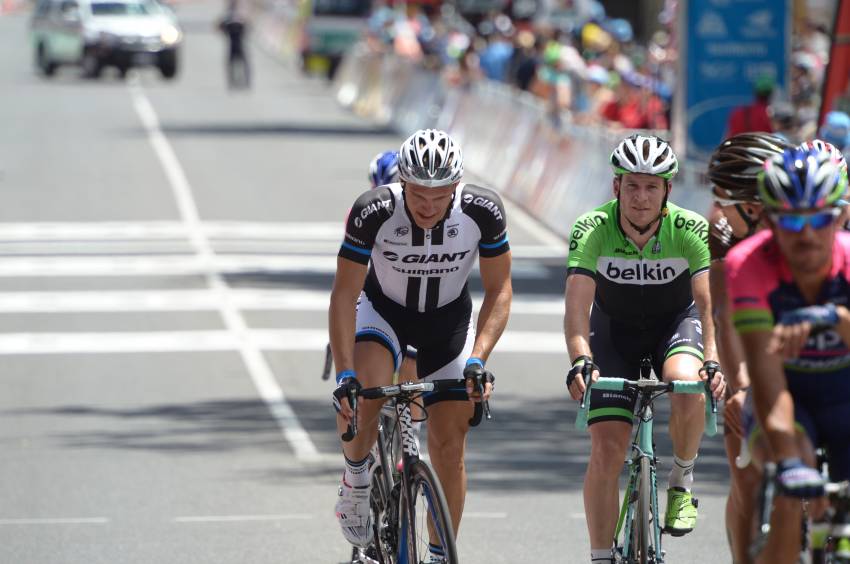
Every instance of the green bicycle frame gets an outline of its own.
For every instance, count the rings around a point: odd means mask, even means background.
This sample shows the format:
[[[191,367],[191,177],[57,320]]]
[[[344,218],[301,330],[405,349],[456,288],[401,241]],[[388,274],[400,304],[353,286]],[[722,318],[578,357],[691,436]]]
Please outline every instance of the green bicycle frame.
[[[653,417],[652,404],[657,394],[667,392],[691,394],[702,394],[706,395],[705,422],[705,433],[711,437],[717,433],[716,415],[711,406],[711,396],[703,381],[676,381],[666,384],[655,379],[633,381],[617,378],[601,378],[590,386],[598,390],[622,391],[629,389],[637,389],[639,406],[636,416],[638,423],[637,431],[631,444],[632,456],[627,462],[630,467],[627,485],[616,527],[614,541],[623,533],[622,555],[628,558],[635,550],[632,546],[632,529],[637,504],[631,500],[638,486],[641,474],[642,460],[647,460],[650,485],[650,503],[653,519],[652,541],[656,550],[655,561],[659,563],[664,562],[660,551],[662,527],[659,521],[656,468],[653,441]],[[579,411],[576,418],[576,428],[586,429],[590,407],[590,390],[587,391],[585,404]]]

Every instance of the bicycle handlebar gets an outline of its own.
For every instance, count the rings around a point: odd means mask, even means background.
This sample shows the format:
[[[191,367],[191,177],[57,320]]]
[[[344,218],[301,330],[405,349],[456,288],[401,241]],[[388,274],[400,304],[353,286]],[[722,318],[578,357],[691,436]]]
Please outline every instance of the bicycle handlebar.
[[[710,390],[710,378],[705,381],[682,381],[664,382],[653,379],[642,379],[635,381],[618,378],[609,378],[601,377],[586,388],[581,405],[576,417],[576,429],[586,429],[590,409],[589,394],[591,388],[612,391],[635,391],[649,393],[664,393],[669,392],[687,394],[706,394],[705,422],[706,421],[705,433],[710,436],[714,436],[717,432],[716,415],[716,404]]]
[[[358,409],[358,398],[371,399],[382,399],[402,396],[408,398],[424,393],[455,389],[466,384],[466,379],[451,379],[429,382],[405,382],[395,385],[356,389],[349,388],[347,398],[352,409],[354,416],[348,426],[346,432],[341,435],[341,439],[345,442],[350,442],[358,433],[357,417]],[[488,420],[492,418],[490,412],[488,401],[475,402],[473,417],[468,421],[471,427],[477,426],[482,421],[482,412]],[[480,380],[476,384],[480,386],[479,390],[483,393],[483,385]]]

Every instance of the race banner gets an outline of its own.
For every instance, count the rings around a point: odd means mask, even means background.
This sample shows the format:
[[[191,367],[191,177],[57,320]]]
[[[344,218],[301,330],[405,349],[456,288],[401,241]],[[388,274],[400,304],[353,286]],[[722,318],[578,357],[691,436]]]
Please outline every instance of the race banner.
[[[688,158],[704,160],[722,140],[730,113],[735,107],[751,103],[754,99],[754,84],[759,80],[772,79],[777,89],[784,90],[787,80],[791,17],[790,3],[786,0],[685,0],[680,3],[680,60],[679,86],[676,134],[683,135],[685,139],[676,139],[676,146],[686,151]]]

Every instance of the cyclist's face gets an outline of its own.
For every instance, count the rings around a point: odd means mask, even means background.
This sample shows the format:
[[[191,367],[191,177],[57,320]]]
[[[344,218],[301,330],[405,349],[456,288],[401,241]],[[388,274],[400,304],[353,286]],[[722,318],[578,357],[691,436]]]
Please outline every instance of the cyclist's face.
[[[669,191],[666,181],[660,177],[646,174],[633,174],[629,173],[614,179],[614,194],[620,198],[621,212],[628,220],[637,225],[646,225],[658,217],[665,197]]]
[[[404,185],[405,199],[408,209],[412,216],[413,221],[420,227],[424,229],[429,229],[435,226],[445,216],[452,199],[457,183],[443,187],[433,188],[421,186],[405,181]]]
[[[819,229],[815,229],[810,225],[806,225],[799,233],[780,228],[768,215],[769,224],[774,233],[774,237],[793,274],[794,273],[816,273],[822,271],[830,266],[832,250],[839,219],[834,220],[828,225]]]
[[[726,217],[735,237],[742,238],[748,234],[749,227],[739,211],[738,206],[732,205],[722,205],[716,204],[720,209],[725,217]],[[761,215],[762,205],[753,203],[740,204],[741,211],[752,221],[758,221]]]

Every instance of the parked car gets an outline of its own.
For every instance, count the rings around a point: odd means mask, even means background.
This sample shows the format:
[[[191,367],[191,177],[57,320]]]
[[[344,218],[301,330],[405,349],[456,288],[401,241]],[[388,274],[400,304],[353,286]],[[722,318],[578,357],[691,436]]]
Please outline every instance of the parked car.
[[[300,61],[302,70],[307,73],[324,74],[332,79],[344,53],[355,44],[366,29],[368,19],[372,6],[372,0],[304,0],[305,8],[300,19]]]
[[[104,67],[115,66],[124,77],[131,67],[157,66],[164,78],[171,79],[177,75],[179,47],[183,39],[183,34],[171,9],[156,0],[38,0],[32,19],[31,27],[36,67],[47,77],[52,76],[60,65],[80,65],[85,75],[94,78],[99,77]]]

